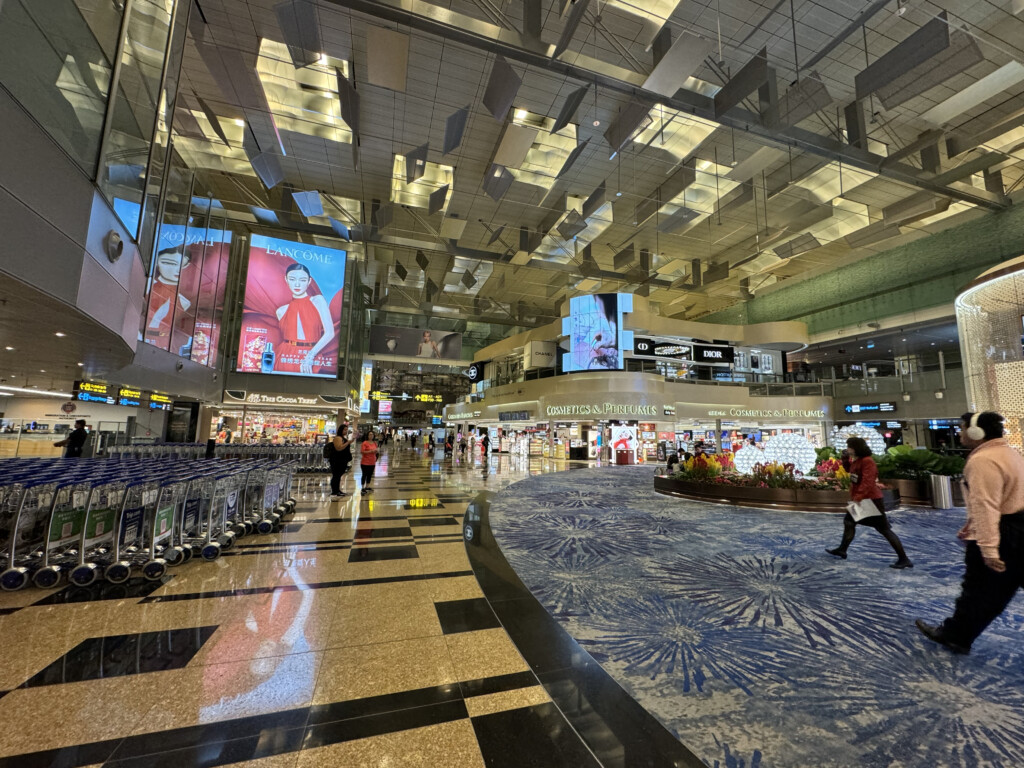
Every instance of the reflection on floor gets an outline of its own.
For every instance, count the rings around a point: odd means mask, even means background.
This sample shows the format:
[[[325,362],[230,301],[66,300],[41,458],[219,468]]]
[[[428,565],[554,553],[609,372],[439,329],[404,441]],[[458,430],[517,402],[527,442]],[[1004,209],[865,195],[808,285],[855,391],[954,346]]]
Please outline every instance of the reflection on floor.
[[[461,516],[480,489],[496,489],[552,466],[525,466],[496,455],[489,462],[427,459],[411,449],[390,447],[381,459],[374,494],[329,504],[325,477],[302,483],[297,517],[279,534],[245,539],[214,563],[189,562],[162,582],[68,588],[51,593],[32,590],[0,595],[0,627],[4,660],[0,668],[0,766],[146,765],[211,766],[251,761],[260,766],[457,766],[588,765],[591,759],[492,614],[469,567],[462,536]]]
[[[892,551],[874,531],[860,530],[845,563],[823,552],[838,542],[842,528],[839,516],[734,508],[664,497],[651,491],[651,469],[617,467],[530,478],[494,496],[490,506],[490,526],[510,565],[541,602],[624,687],[711,766],[786,768],[833,766],[921,768],[1013,767],[1024,765],[1024,599],[1019,597],[965,657],[956,657],[920,637],[912,625],[915,618],[942,619],[958,593],[963,557],[955,538],[964,511],[901,510],[891,518],[916,566],[912,571],[891,571]]]

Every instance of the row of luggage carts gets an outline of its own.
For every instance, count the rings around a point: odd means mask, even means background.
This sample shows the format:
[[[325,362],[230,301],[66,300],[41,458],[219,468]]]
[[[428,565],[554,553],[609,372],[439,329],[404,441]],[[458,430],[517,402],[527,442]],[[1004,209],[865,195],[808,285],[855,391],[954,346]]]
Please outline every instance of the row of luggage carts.
[[[275,445],[267,443],[244,444],[240,443],[215,444],[213,456],[219,459],[269,459],[292,463],[297,474],[311,474],[329,472],[329,465],[323,454],[323,444],[311,445]],[[108,458],[115,460],[166,458],[204,458],[207,453],[207,446],[203,444],[169,444],[145,444],[125,446],[111,446],[108,450]]]
[[[230,459],[198,462],[174,457],[159,460],[124,457],[118,461],[92,461],[76,459],[13,459],[4,462],[0,491],[0,588],[7,591],[21,589],[30,583],[40,588],[53,588],[64,582],[86,587],[101,578],[119,585],[135,575],[158,581],[168,569],[197,557],[210,562],[232,547],[239,536],[273,533],[294,512],[296,501],[291,497],[294,463],[272,459]]]

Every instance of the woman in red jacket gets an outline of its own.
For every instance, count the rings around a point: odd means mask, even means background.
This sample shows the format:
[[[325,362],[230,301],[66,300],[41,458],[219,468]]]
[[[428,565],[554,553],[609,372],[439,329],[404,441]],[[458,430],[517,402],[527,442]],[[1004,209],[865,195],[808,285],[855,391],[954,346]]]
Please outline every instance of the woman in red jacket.
[[[847,549],[854,539],[857,524],[862,524],[873,528],[886,538],[897,554],[898,560],[889,567],[896,569],[912,568],[913,564],[908,558],[900,540],[891,527],[884,510],[883,493],[877,484],[878,470],[866,441],[859,437],[850,437],[847,442],[847,446],[853,457],[849,462],[847,468],[853,481],[851,488],[851,500],[856,503],[866,500],[872,501],[880,514],[861,518],[857,521],[848,511],[844,518],[844,531],[842,541],[838,548],[825,550],[829,553],[843,559],[847,559]],[[844,466],[849,461],[844,457]]]

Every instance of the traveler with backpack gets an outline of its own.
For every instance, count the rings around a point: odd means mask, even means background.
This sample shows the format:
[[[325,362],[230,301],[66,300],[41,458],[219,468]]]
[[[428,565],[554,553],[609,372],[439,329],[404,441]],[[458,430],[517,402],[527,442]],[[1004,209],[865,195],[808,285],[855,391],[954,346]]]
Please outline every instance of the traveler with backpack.
[[[338,501],[346,495],[341,489],[341,478],[347,472],[352,460],[351,444],[352,440],[348,433],[348,426],[346,422],[338,426],[337,434],[325,443],[324,456],[328,459],[331,471],[331,501]]]

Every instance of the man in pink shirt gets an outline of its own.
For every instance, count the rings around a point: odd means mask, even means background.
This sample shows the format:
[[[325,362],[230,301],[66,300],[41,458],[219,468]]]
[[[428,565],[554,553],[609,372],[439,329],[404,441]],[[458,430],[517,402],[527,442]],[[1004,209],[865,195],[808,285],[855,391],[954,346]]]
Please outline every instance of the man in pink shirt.
[[[936,627],[917,619],[916,625],[922,633],[956,653],[969,654],[972,643],[996,617],[1000,615],[1024,583],[1024,458],[1004,440],[1003,417],[993,412],[964,414],[961,438],[964,447],[973,448],[963,472],[968,515],[966,523],[957,536],[966,543],[965,570],[961,594],[956,603],[953,615]]]

